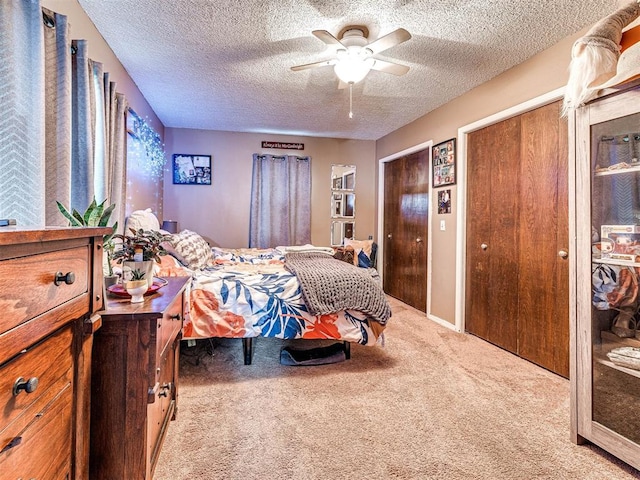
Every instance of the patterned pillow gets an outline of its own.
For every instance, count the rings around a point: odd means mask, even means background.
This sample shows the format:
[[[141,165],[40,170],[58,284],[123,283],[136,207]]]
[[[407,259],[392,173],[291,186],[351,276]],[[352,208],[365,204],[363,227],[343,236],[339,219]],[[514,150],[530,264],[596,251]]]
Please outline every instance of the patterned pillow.
[[[163,247],[167,254],[173,257],[180,263],[184,266],[188,266],[188,263],[181,254],[177,252],[177,251],[173,245],[170,241],[165,241],[160,244],[161,247]]]
[[[184,230],[176,234],[171,235],[171,241],[175,250],[184,260],[189,268],[195,270],[206,266],[213,262],[213,254],[211,248],[205,239],[195,232],[188,230]]]
[[[373,244],[373,240],[363,240],[361,241],[357,240],[345,239],[344,242],[345,247],[350,246],[354,249],[354,265],[366,268],[372,267],[372,260],[371,262]]]

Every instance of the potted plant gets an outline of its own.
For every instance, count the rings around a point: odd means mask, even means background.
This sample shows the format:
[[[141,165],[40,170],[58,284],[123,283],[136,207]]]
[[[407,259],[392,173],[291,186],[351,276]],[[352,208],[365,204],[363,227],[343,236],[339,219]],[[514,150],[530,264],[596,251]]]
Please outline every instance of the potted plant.
[[[118,279],[118,275],[116,275],[113,269],[113,265],[115,249],[116,245],[112,238],[110,238],[103,243],[103,247],[106,254],[106,259],[105,264],[106,268],[106,272],[104,276],[104,280],[105,288],[109,288],[111,286],[116,284]]]
[[[131,278],[135,270],[139,270],[145,274],[149,287],[153,284],[153,268],[154,262],[160,262],[160,256],[165,255],[166,252],[161,243],[170,239],[170,235],[165,235],[157,231],[138,229],[140,230],[130,229],[128,234],[114,234],[112,239],[122,241],[113,253],[112,258],[117,263],[122,263],[123,267],[123,280],[125,281]]]
[[[91,203],[87,208],[83,214],[74,209],[70,210],[58,201],[56,203],[61,214],[69,221],[69,225],[75,227],[104,227],[108,226],[109,219],[115,207],[115,203],[106,207],[106,199],[98,205],[95,196]],[[118,227],[117,220],[113,225],[110,233],[103,236],[103,247],[106,254],[103,264],[104,276],[104,284],[106,288],[116,283],[117,277],[113,272],[111,255],[113,254],[115,247],[112,239]]]
[[[126,290],[131,296],[131,303],[140,303],[144,301],[144,295],[147,291],[149,289],[149,285],[148,281],[145,277],[146,273],[138,269],[136,269],[131,271],[131,279],[126,281],[124,285]]]

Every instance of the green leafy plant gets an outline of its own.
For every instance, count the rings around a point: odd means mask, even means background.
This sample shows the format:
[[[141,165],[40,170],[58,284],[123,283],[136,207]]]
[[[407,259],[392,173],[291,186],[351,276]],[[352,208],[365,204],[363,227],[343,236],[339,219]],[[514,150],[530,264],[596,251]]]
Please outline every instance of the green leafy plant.
[[[98,205],[94,196],[94,198],[83,214],[74,209],[71,211],[58,201],[56,201],[59,210],[62,214],[69,222],[70,226],[79,227],[104,227],[108,226],[109,219],[115,207],[115,203],[105,207],[106,203],[106,199]],[[117,230],[118,223],[116,221],[112,227],[112,233],[108,234],[103,237],[103,244],[107,243],[112,237]]]
[[[98,205],[95,196],[83,214],[75,209],[70,210],[57,200],[56,202],[57,206],[62,215],[69,221],[69,225],[75,227],[107,227],[116,203],[106,206],[106,199]],[[113,225],[111,232],[103,236],[103,247],[107,255],[106,265],[109,277],[114,275],[112,265],[113,255],[115,251],[115,244],[112,240],[118,226],[117,220]]]
[[[157,231],[138,229],[140,230],[130,229],[130,234],[114,234],[112,238],[122,240],[121,248],[116,250],[113,254],[113,259],[118,263],[125,261],[134,261],[136,252],[142,250],[143,261],[153,260],[160,263],[160,256],[164,255],[168,252],[161,246],[161,243],[170,239],[170,235],[165,235]]]
[[[108,236],[110,237],[103,245],[104,251],[106,252],[107,258],[106,267],[107,265],[108,276],[110,277],[114,276],[113,266],[112,265],[112,261],[114,260],[115,248],[116,247],[115,243],[111,237],[113,236],[113,233]]]

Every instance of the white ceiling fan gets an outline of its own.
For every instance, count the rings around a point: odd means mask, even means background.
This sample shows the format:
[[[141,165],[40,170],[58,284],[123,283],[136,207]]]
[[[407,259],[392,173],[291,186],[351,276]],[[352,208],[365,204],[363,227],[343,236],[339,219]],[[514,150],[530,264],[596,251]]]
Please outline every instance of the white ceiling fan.
[[[344,88],[349,85],[353,85],[364,79],[371,69],[400,76],[406,74],[409,70],[408,66],[376,58],[375,55],[394,46],[409,40],[411,36],[407,30],[400,28],[370,43],[368,41],[369,30],[364,26],[347,26],[340,33],[337,38],[325,30],[314,30],[312,34],[328,45],[336,48],[335,58],[291,67],[295,71],[327,66],[334,66],[334,70],[340,81],[339,88]]]

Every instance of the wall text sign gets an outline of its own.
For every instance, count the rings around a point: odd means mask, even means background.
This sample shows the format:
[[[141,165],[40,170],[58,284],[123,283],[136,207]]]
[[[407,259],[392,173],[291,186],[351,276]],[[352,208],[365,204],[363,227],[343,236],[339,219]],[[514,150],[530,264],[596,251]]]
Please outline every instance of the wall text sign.
[[[304,150],[304,143],[296,143],[278,142],[262,141],[262,148],[285,149]]]

